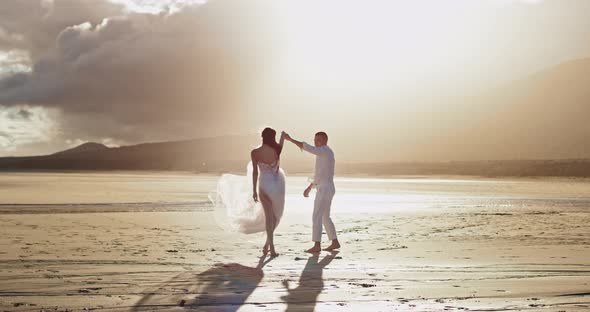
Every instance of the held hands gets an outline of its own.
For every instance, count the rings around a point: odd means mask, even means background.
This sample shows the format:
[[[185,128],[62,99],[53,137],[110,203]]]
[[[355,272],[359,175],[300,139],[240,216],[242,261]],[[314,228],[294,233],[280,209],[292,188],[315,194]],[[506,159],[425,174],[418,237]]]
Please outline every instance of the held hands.
[[[289,134],[284,131],[282,131],[282,138],[283,138],[288,141],[289,141],[294,144],[298,147],[303,150],[304,147],[303,142],[300,142],[295,139],[292,138]]]
[[[281,136],[283,136],[286,140],[291,141],[291,138],[289,134],[284,131],[282,131]]]

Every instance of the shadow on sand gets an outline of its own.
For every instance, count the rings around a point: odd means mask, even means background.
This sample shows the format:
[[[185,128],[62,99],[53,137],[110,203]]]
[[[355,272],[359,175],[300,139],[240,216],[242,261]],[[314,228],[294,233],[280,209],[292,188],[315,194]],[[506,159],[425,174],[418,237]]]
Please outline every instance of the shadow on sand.
[[[324,290],[323,269],[335,258],[339,251],[334,251],[327,255],[319,262],[319,254],[314,254],[313,256],[309,257],[305,267],[300,277],[298,286],[295,288],[290,288],[288,281],[283,281],[283,284],[286,289],[288,294],[280,298],[287,303],[287,307],[286,311],[314,311],[318,296]]]
[[[199,274],[191,273],[182,273],[167,282],[162,284],[139,300],[134,307],[132,311],[150,311],[165,310],[175,307],[185,307],[191,309],[204,310],[237,311],[256,288],[264,276],[262,268],[273,258],[261,257],[256,267],[249,267],[235,263],[225,264],[219,263],[214,265],[209,269]]]

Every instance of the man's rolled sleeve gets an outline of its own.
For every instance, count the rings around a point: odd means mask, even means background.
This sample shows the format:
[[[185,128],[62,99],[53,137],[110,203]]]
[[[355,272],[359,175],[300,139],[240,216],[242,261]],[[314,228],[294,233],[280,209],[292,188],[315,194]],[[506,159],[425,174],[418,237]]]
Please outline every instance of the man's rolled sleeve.
[[[321,147],[319,147],[313,146],[305,142],[302,142],[302,149],[306,151],[315,155],[318,155],[322,153],[324,149]]]

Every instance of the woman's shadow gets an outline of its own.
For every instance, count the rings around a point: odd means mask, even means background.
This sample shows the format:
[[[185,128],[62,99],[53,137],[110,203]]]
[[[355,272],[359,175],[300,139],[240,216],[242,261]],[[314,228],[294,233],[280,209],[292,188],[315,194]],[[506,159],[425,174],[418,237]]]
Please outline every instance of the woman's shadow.
[[[290,288],[287,280],[283,281],[283,284],[286,289],[288,294],[280,298],[287,303],[287,307],[286,311],[314,311],[318,296],[324,290],[323,270],[337,255],[339,251],[334,251],[329,254],[319,261],[319,254],[315,254],[309,258],[303,271],[300,277],[298,286],[295,288]]]
[[[249,267],[234,263],[225,264],[217,263],[208,270],[198,274],[192,273],[182,273],[165,283],[160,285],[151,292],[147,294],[135,304],[133,311],[150,311],[174,307],[201,308],[206,310],[219,309],[226,311],[237,311],[257,287],[264,275],[262,268],[273,259],[262,256],[256,267]]]

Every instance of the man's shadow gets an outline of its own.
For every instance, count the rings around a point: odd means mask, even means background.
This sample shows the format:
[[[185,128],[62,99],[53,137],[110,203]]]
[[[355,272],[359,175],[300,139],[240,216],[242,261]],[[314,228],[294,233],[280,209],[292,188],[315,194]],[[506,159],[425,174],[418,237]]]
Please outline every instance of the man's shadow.
[[[133,311],[150,311],[175,307],[184,307],[197,310],[202,309],[206,310],[217,309],[225,311],[236,311],[242,306],[261,281],[264,275],[262,268],[273,259],[262,256],[256,267],[249,267],[234,263],[227,264],[217,263],[208,270],[198,274],[192,273],[182,273],[167,282],[160,285],[140,299],[134,306]]]
[[[298,286],[295,288],[290,288],[288,281],[283,281],[283,284],[286,289],[288,294],[280,298],[287,303],[287,307],[286,311],[314,311],[318,296],[324,290],[323,270],[337,255],[339,251],[334,251],[329,254],[319,261],[319,254],[314,254],[313,256],[309,257],[305,267],[300,277]]]

